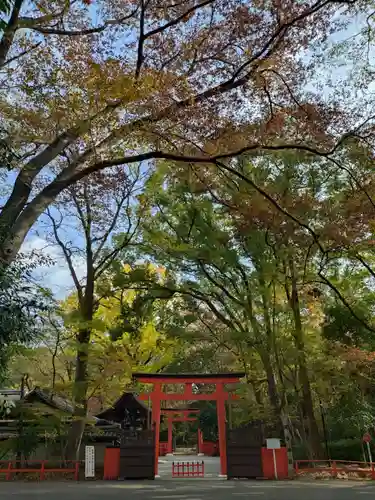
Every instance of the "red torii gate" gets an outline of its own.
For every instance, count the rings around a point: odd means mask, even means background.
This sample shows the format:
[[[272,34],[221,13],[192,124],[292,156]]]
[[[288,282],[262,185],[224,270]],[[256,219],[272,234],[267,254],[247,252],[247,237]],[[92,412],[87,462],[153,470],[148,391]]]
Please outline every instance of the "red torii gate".
[[[168,416],[167,422],[168,426],[168,444],[167,453],[173,453],[173,422],[190,422],[197,421],[197,417],[189,417],[189,415],[194,414],[199,414],[201,410],[194,408],[183,408],[177,409],[171,408],[161,409],[161,414]],[[201,432],[198,428],[198,453],[200,452],[201,446]],[[178,413],[182,415],[181,417],[177,417]]]
[[[224,387],[225,384],[229,384],[238,383],[245,375],[244,371],[237,373],[213,374],[164,374],[134,373],[133,378],[140,382],[153,385],[153,389],[151,393],[143,394],[138,398],[141,400],[151,400],[152,404],[152,416],[155,427],[155,475],[158,475],[158,465],[160,434],[160,429],[161,401],[177,401],[212,400],[216,401],[218,422],[220,458],[220,467],[221,475],[225,476],[227,472],[226,439],[226,419],[225,402],[229,399],[237,399],[237,397],[229,394]],[[212,393],[206,393],[194,394],[192,388],[192,384],[210,384],[215,385],[215,391]],[[184,384],[184,393],[165,393],[162,389],[162,384]]]

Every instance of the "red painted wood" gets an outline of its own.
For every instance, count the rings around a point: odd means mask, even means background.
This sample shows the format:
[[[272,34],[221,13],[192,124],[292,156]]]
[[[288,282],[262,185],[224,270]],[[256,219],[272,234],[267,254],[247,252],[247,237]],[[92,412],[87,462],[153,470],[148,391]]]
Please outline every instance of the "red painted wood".
[[[317,472],[329,472],[333,477],[337,476],[338,472],[358,472],[362,474],[365,474],[375,480],[374,462],[369,469],[367,462],[336,460],[333,461],[329,460],[313,460],[296,460],[294,465],[296,474],[299,475],[306,473]],[[316,464],[323,464],[320,466],[316,466]],[[313,464],[313,466],[309,466],[309,464]]]
[[[225,393],[223,388],[223,384],[217,384],[217,411],[218,425],[219,439],[220,461],[220,465],[221,475],[227,475],[227,467],[226,444],[226,422],[225,399]]]
[[[49,472],[58,473],[74,473],[74,479],[79,480],[79,461],[69,461],[71,468],[64,467],[62,468],[49,468],[44,465],[49,463],[46,461],[39,461],[33,460],[28,462],[29,463],[35,464],[35,466],[26,468],[18,467],[18,461],[0,461],[0,473],[4,473],[7,481],[11,481],[13,473],[39,473],[39,480],[45,480],[45,474]],[[2,468],[2,464],[6,464],[6,468]],[[64,466],[66,463],[64,461]]]
[[[224,384],[239,382],[245,374],[226,374],[222,376],[203,376],[198,374],[182,376],[164,375],[158,374],[154,375],[137,373],[139,374],[133,374],[133,378],[144,383],[153,384],[154,389],[151,393],[139,395],[139,400],[146,400],[150,399],[152,402],[152,415],[155,428],[155,475],[158,475],[159,436],[160,430],[161,401],[166,401],[173,400],[177,401],[190,400],[217,400],[217,413],[219,434],[220,466],[222,475],[226,475],[227,471],[226,440],[226,418],[225,401],[230,398],[233,400],[239,399],[238,396],[229,394],[224,390]],[[198,383],[215,384],[216,390],[214,393],[201,394],[193,394],[192,387],[192,383]],[[162,384],[185,384],[185,391],[181,394],[167,394],[162,391]],[[189,421],[186,418],[181,421]]]
[[[44,480],[45,478],[45,463],[43,460],[42,462],[40,476],[40,480]]]
[[[197,401],[200,400],[210,401],[217,400],[217,392],[207,394],[195,394],[192,396],[187,396],[181,392],[181,394],[175,393],[166,394],[161,392],[160,401],[185,401],[193,399]],[[142,401],[148,401],[149,397],[153,401],[154,393],[152,392],[150,393],[142,394],[136,397]],[[233,394],[229,395],[228,393],[224,393],[224,400],[228,400],[229,398],[234,401],[240,399],[238,395]]]
[[[155,476],[159,475],[158,474],[158,463],[159,453],[160,431],[160,418],[161,414],[160,405],[160,397],[162,393],[161,382],[156,382],[158,383],[154,383],[154,388],[152,400],[152,416],[155,428]]]
[[[194,422],[198,420],[196,417],[176,417],[171,419],[171,422]]]
[[[203,441],[202,443],[201,452],[208,456],[215,456],[218,450],[218,443],[214,442]]]
[[[192,385],[192,383],[186,383],[185,387],[184,394],[188,396],[193,396]]]
[[[195,375],[190,375],[183,378],[175,377],[166,375],[162,377],[159,377],[156,379],[146,374],[135,374],[134,378],[144,383],[155,384],[159,383],[168,384],[190,384],[194,383],[213,384],[233,384],[239,382],[241,378],[240,376],[223,375],[223,377],[207,377],[207,378],[199,376],[199,374]]]
[[[203,434],[200,428],[198,428],[198,453],[203,453],[202,449],[203,441]]]
[[[182,462],[172,463],[172,477],[204,477],[204,461],[200,462]]]
[[[168,442],[160,442],[159,445],[159,455],[161,456],[165,456],[168,452],[169,454],[168,447]]]
[[[198,409],[161,409],[161,414],[170,416],[174,414],[184,414],[182,415],[197,414],[202,410]]]
[[[163,410],[162,408],[161,413],[167,412],[168,416],[168,449],[167,453],[173,453],[173,422],[193,422],[198,420],[197,417],[188,417],[189,410]],[[174,417],[173,415],[179,413],[185,414],[181,417]],[[201,410],[194,410],[193,413],[199,413]]]
[[[288,459],[286,446],[279,449],[275,450],[276,457],[277,473],[279,479],[286,479],[288,476]],[[262,448],[262,460],[263,476],[268,479],[275,479],[274,468],[273,451],[266,448]]]
[[[120,448],[106,448],[104,456],[104,473],[103,480],[114,480],[118,479],[120,470]]]
[[[9,461],[8,466],[6,477],[6,479],[8,482],[11,478],[11,472],[12,466],[12,462],[10,462]]]
[[[172,420],[170,419],[168,419],[168,453],[173,453],[173,427]]]

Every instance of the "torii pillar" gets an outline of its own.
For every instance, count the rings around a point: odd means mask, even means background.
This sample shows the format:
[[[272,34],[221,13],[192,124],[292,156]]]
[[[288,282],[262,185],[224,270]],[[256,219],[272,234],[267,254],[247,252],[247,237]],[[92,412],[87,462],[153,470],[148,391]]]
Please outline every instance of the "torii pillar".
[[[168,454],[172,454],[173,452],[173,424],[172,419],[168,418],[168,439],[167,452]]]

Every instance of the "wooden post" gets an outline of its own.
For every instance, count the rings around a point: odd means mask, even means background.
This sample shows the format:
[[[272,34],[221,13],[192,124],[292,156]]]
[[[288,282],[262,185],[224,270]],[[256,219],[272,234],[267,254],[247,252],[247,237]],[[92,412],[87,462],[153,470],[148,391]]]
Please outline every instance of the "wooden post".
[[[192,383],[188,382],[185,382],[185,388],[184,395],[190,397],[190,395],[192,400],[193,398]]]
[[[169,417],[168,420],[168,443],[167,452],[168,454],[172,454],[173,452],[173,425],[171,417]]]
[[[79,480],[79,471],[80,463],[81,462],[77,461],[76,460],[75,467],[74,479],[77,481]]]
[[[11,475],[12,463],[10,460],[8,463],[8,467],[6,476],[6,480],[9,481],[11,480]]]
[[[40,479],[42,482],[45,478],[45,463],[46,462],[42,461],[40,473]]]
[[[222,476],[226,476],[227,472],[227,466],[226,443],[226,423],[225,400],[225,396],[223,387],[223,383],[217,383],[216,387],[217,399],[217,414],[218,422],[219,440],[220,462],[220,472]]]
[[[203,453],[203,434],[201,429],[199,427],[198,429],[198,454]]]
[[[228,393],[228,411],[229,427],[230,431],[232,428],[232,402],[231,393]]]
[[[147,416],[147,428],[148,430],[152,429],[152,418],[151,403],[151,399],[149,395],[148,398],[148,408],[149,412]]]
[[[335,461],[333,461],[332,464],[332,475],[333,477],[337,477],[337,465]]]
[[[158,460],[159,456],[160,436],[160,420],[161,410],[160,406],[161,396],[161,383],[155,383],[154,386],[152,405],[152,416],[154,424],[155,434],[155,463],[154,470],[155,476],[158,476]]]
[[[368,453],[370,465],[372,464],[372,455],[371,451],[370,442],[366,442]]]

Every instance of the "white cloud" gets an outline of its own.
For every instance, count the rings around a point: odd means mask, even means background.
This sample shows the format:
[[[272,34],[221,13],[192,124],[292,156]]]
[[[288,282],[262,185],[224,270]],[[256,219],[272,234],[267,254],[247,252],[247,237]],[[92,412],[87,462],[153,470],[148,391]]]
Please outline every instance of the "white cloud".
[[[34,278],[43,286],[51,289],[56,298],[61,299],[67,296],[70,292],[74,291],[74,284],[64,257],[60,249],[55,245],[50,244],[44,239],[35,235],[31,235],[24,243],[20,251],[27,254],[35,253],[48,258],[53,261],[53,265],[46,265],[38,266],[33,273]],[[84,278],[86,269],[85,260],[79,256],[73,256],[72,260],[77,275],[80,280]]]

